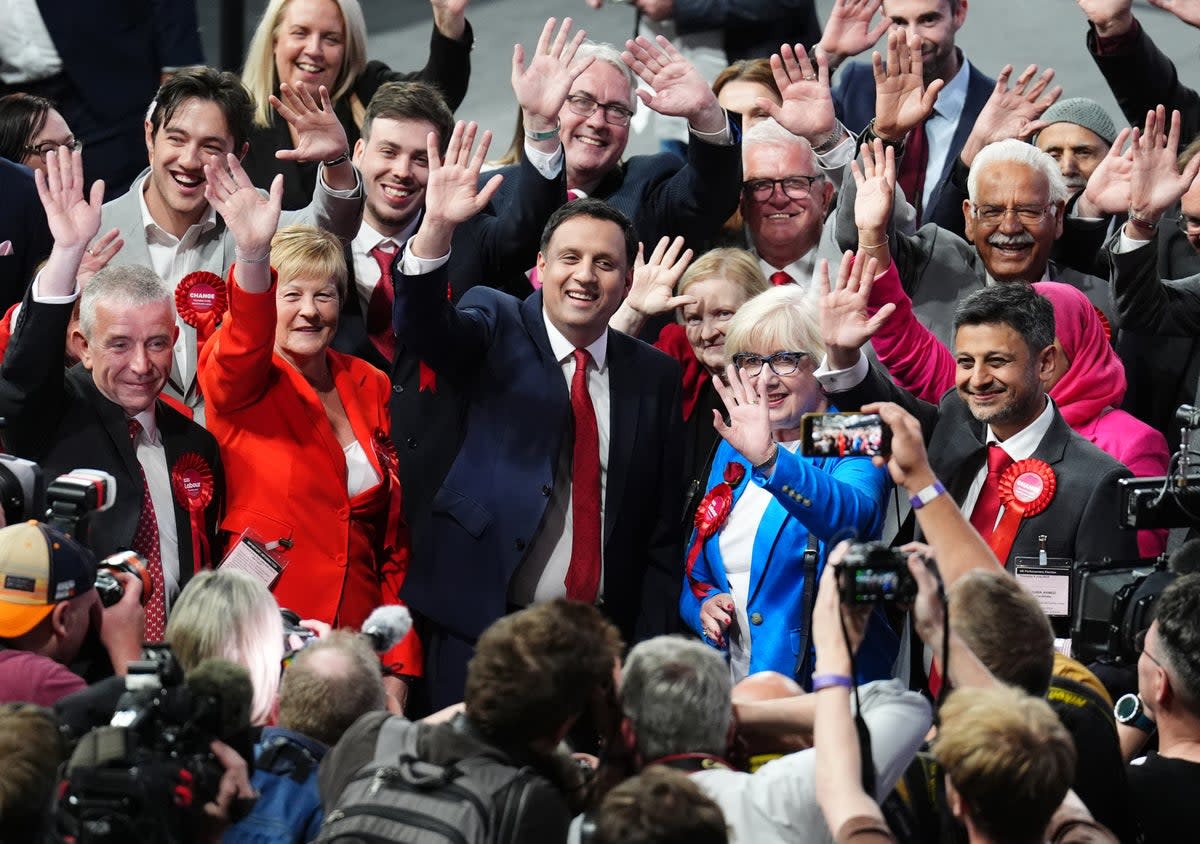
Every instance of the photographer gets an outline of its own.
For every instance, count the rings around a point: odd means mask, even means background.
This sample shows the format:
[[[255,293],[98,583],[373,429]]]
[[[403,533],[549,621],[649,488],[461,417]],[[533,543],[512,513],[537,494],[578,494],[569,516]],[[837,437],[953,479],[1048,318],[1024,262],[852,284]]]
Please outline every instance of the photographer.
[[[110,608],[102,608],[95,586],[97,563],[92,553],[64,534],[43,524],[28,522],[0,528],[0,702],[30,702],[48,706],[86,686],[84,680],[65,667],[76,659],[88,634],[97,632],[116,672],[124,675],[128,661],[140,659],[144,627],[144,612],[140,604],[141,582],[127,573],[115,573],[125,590],[122,599]]]

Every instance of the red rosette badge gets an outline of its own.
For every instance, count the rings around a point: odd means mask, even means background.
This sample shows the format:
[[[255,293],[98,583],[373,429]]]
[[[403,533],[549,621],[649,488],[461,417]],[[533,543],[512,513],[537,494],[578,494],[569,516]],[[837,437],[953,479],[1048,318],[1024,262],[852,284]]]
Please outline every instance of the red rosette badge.
[[[170,474],[172,490],[177,503],[188,512],[191,529],[194,570],[199,571],[210,566],[210,553],[204,526],[204,512],[214,496],[214,479],[212,471],[205,459],[195,452],[186,452],[175,461]]]
[[[200,339],[206,339],[212,335],[228,308],[228,290],[225,281],[215,274],[207,271],[198,271],[187,274],[176,287],[175,298],[177,311],[182,319],[195,328]]]
[[[722,482],[715,485],[705,496],[698,507],[694,517],[697,534],[689,549],[686,565],[686,571],[693,594],[698,598],[702,598],[709,589],[709,585],[695,580],[691,575],[703,544],[717,532],[727,519],[732,508],[733,491],[744,479],[746,470],[742,464],[731,460],[724,469]]]
[[[1004,565],[1010,552],[1022,519],[1040,514],[1050,505],[1056,491],[1057,479],[1050,465],[1040,459],[1032,458],[1015,462],[1001,476],[998,483],[998,494],[1004,510],[1000,521],[993,533],[989,543],[999,562]]]

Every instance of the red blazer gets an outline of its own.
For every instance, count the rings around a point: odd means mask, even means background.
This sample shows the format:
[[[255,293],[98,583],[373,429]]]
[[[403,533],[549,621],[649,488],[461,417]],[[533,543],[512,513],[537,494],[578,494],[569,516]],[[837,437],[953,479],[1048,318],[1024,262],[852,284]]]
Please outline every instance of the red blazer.
[[[276,318],[275,287],[262,294],[249,294],[237,287],[230,269],[230,309],[221,326],[204,347],[199,366],[199,379],[206,403],[207,426],[217,439],[226,465],[227,506],[222,526],[231,544],[249,527],[264,541],[287,539],[293,545],[282,554],[287,564],[273,590],[278,603],[306,617],[333,623],[346,585],[363,581],[362,572],[380,572],[382,603],[402,603],[397,596],[407,570],[409,547],[407,527],[401,521],[398,493],[380,515],[376,546],[370,553],[347,559],[351,543],[351,503],[346,487],[346,460],[318,396],[301,373],[273,352]],[[331,350],[327,354],[337,392],[356,436],[380,477],[388,476],[375,443],[390,443],[389,382],[385,373],[357,358]],[[420,674],[420,644],[412,633],[387,657],[403,661],[403,674]],[[397,536],[396,547],[381,547],[389,518]],[[343,617],[339,623],[357,626],[363,619]]]

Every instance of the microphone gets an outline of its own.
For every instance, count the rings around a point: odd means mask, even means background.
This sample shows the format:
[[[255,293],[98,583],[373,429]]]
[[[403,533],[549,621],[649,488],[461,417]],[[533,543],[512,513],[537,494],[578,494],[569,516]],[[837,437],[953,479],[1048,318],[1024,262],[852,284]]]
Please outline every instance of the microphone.
[[[253,689],[251,678],[246,668],[231,661],[219,658],[206,658],[185,676],[185,685],[192,697],[195,719],[207,733],[230,743],[249,728]]]
[[[375,652],[383,653],[389,650],[403,639],[412,628],[412,620],[410,612],[405,605],[386,605],[374,609],[361,626],[361,635],[367,638]]]

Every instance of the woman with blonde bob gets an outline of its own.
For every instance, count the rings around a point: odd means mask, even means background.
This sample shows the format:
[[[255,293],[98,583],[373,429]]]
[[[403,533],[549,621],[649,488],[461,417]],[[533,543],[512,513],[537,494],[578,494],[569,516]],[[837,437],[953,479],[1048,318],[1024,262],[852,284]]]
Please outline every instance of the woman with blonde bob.
[[[822,388],[813,374],[825,352],[814,308],[802,289],[789,284],[766,291],[745,303],[729,322],[725,334],[726,377],[711,380],[726,408],[728,423],[714,410],[712,421],[721,437],[708,478],[706,501],[697,509],[696,526],[688,549],[680,612],[686,623],[710,645],[727,652],[734,683],[761,670],[777,671],[807,685],[811,672],[809,607],[805,607],[805,580],[812,596],[829,546],[848,535],[863,541],[879,535],[887,476],[866,457],[810,457],[799,454],[804,414],[829,410]],[[881,614],[875,614],[858,662],[861,681],[889,676],[899,642]],[[810,549],[818,555],[812,571],[806,573],[805,554]]]
[[[426,67],[414,72],[395,72],[384,62],[367,59],[367,28],[359,0],[271,0],[258,24],[247,51],[242,80],[254,100],[255,108],[249,150],[242,163],[254,184],[266,188],[279,172],[285,175],[284,209],[299,209],[309,204],[315,185],[317,164],[277,160],[275,150],[294,148],[295,141],[288,123],[274,113],[270,99],[279,96],[281,82],[295,88],[304,86],[319,103],[318,89],[327,88],[335,113],[344,128],[351,150],[359,138],[365,109],[378,87],[386,82],[419,80],[437,86],[452,110],[457,108],[466,94],[470,74],[470,53],[474,39],[462,8],[466,4],[431,0],[435,23]]]
[[[173,606],[164,637],[186,673],[208,658],[222,658],[245,667],[249,673],[253,687],[251,722],[253,726],[266,725],[271,719],[280,680],[284,653],[284,632],[279,605],[264,584],[256,578],[236,570],[219,569],[199,573],[190,580]]]
[[[367,362],[332,349],[348,275],[341,242],[329,233],[305,225],[276,229],[279,217],[278,190],[268,200],[255,191],[233,155],[228,157],[229,170],[205,166],[211,202],[224,219],[236,241],[236,261],[230,272],[228,315],[202,351],[199,379],[207,401],[207,424],[221,447],[227,478],[226,514],[221,526],[232,548],[243,535],[278,547],[284,566],[272,590],[281,606],[336,627],[359,627],[376,606],[396,604],[409,559],[408,531],[402,520],[398,466],[390,434],[389,377]],[[400,674],[421,674],[421,652],[416,636],[410,634],[384,657]]]

